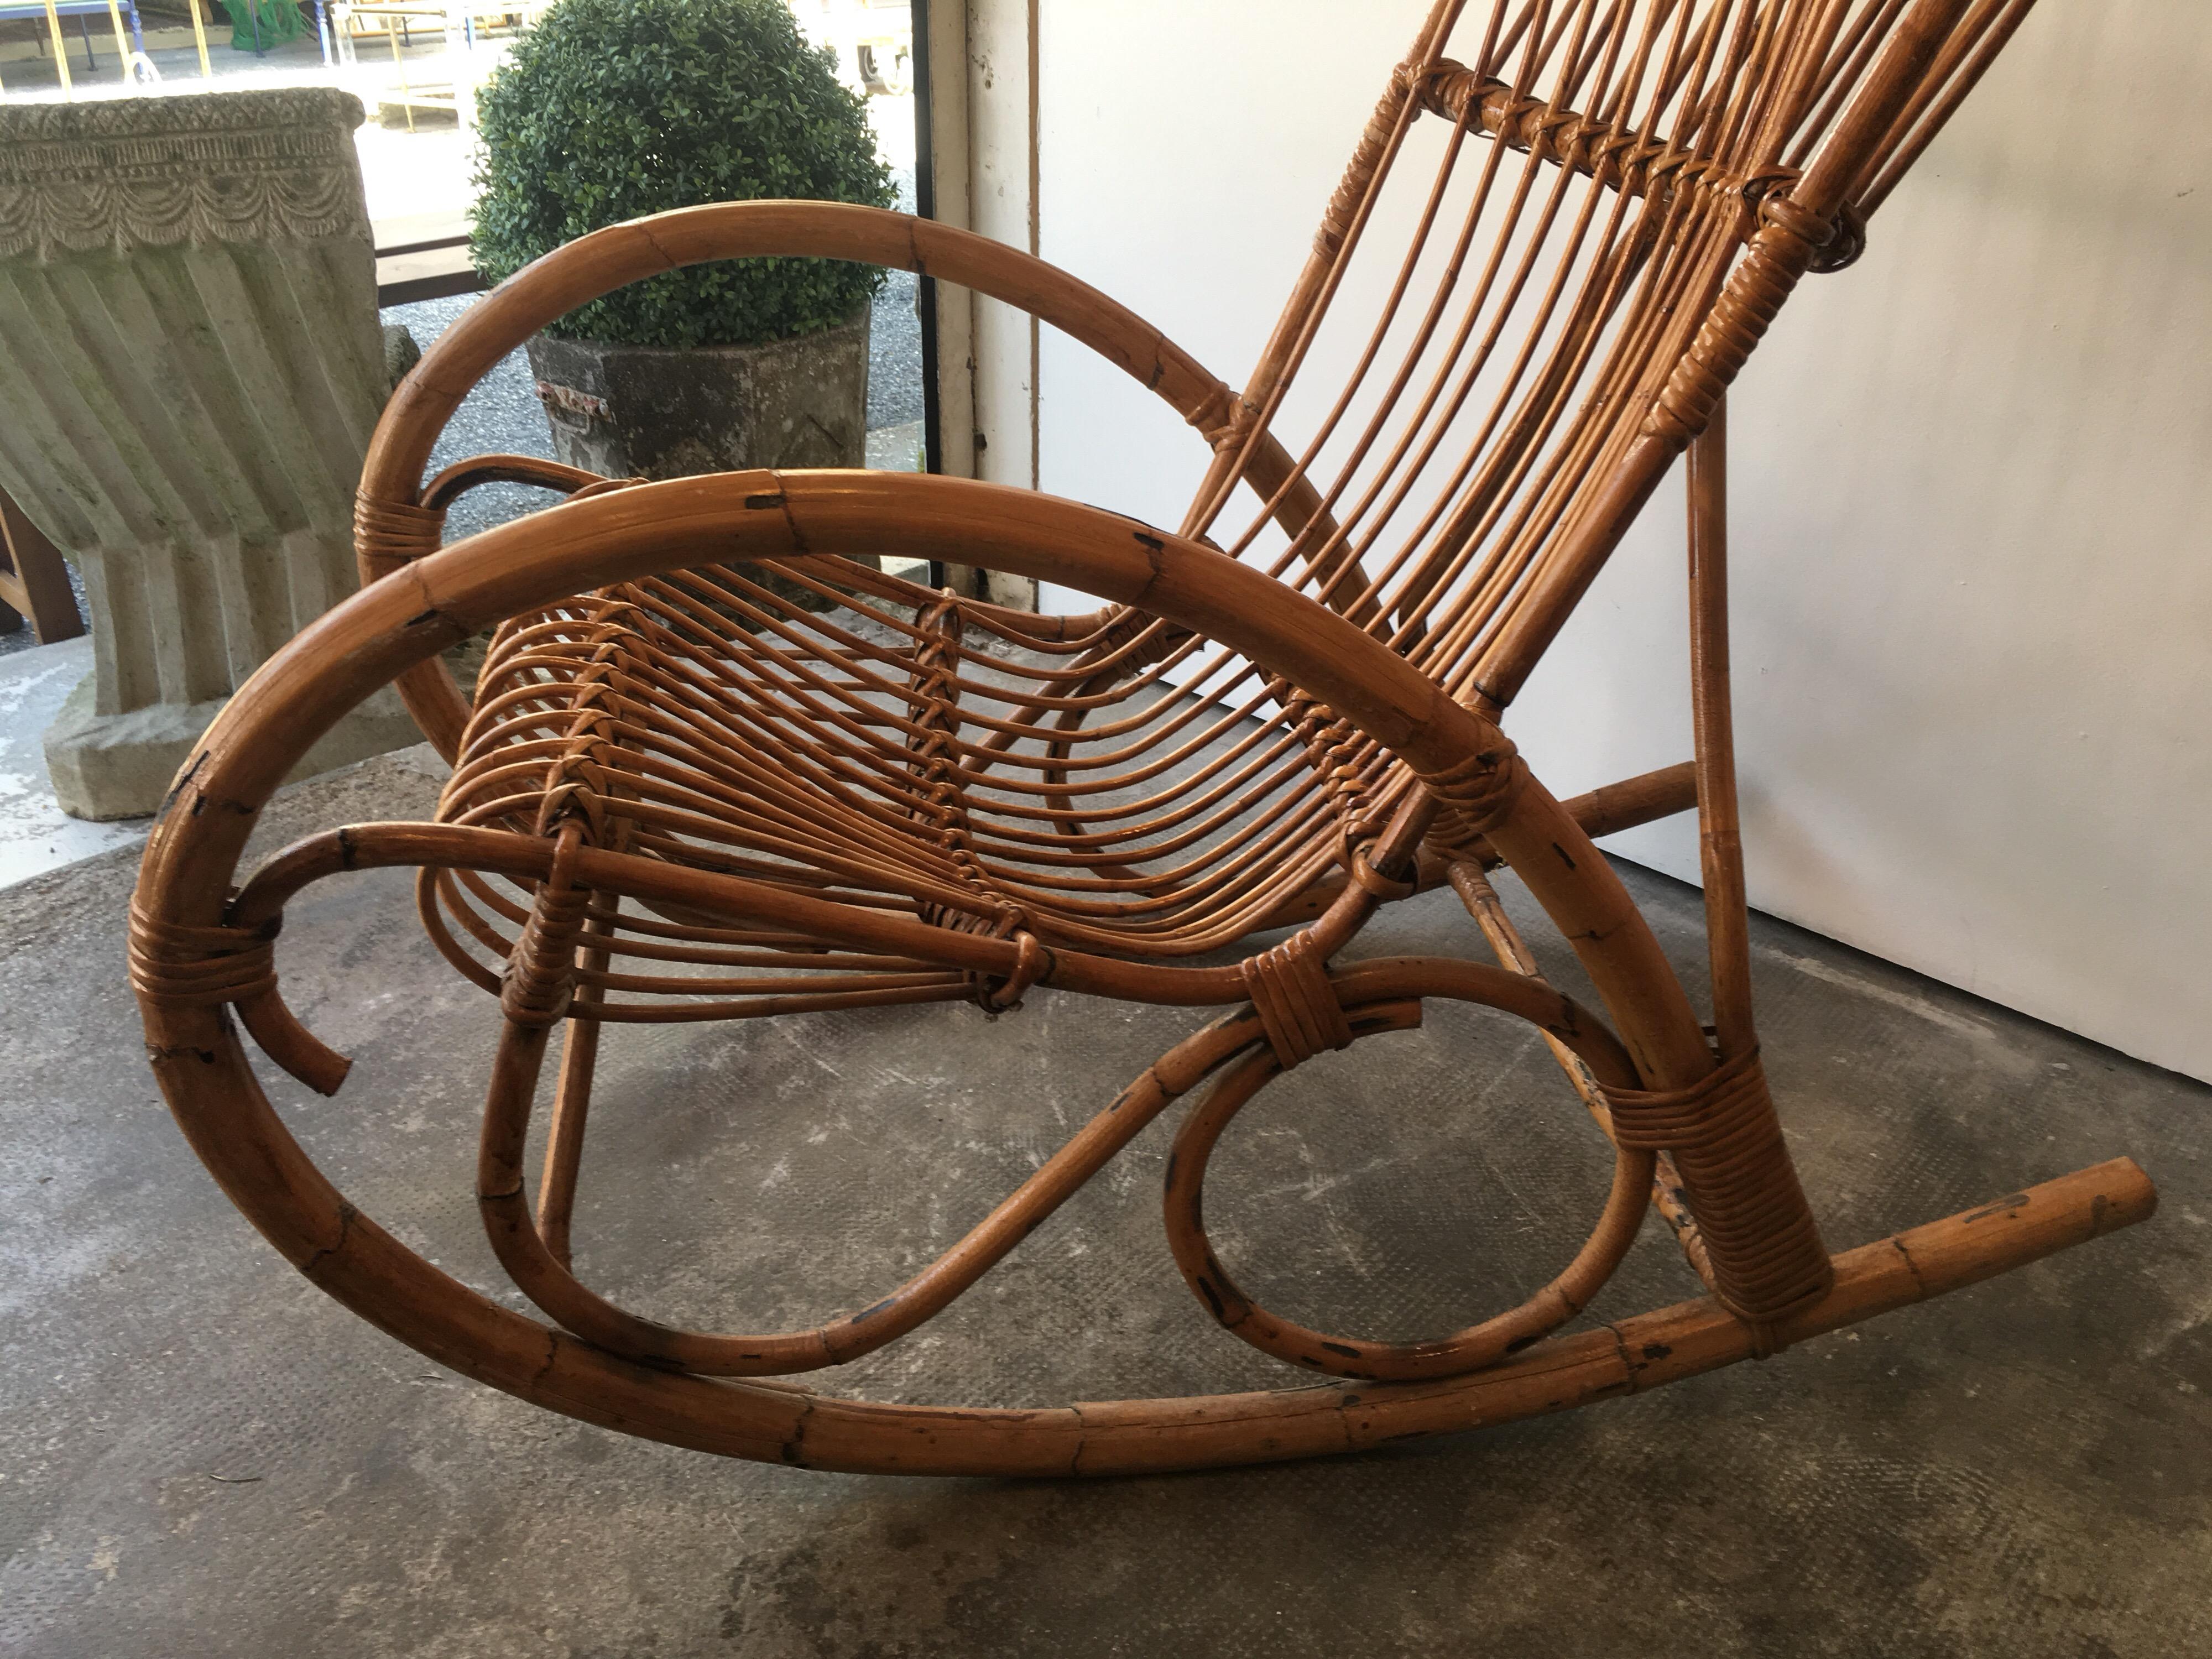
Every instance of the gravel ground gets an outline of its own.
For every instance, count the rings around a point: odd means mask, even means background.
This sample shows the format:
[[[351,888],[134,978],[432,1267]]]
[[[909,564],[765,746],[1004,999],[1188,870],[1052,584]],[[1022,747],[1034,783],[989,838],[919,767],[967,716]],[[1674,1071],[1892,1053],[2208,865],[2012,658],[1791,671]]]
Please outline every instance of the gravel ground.
[[[887,271],[885,284],[876,298],[872,324],[868,425],[872,431],[924,418],[917,278],[911,271]],[[894,169],[900,211],[915,211],[915,176],[911,167]]]
[[[504,359],[465,398],[434,447],[429,469],[433,473],[454,461],[484,453],[517,453],[551,459],[553,455],[544,411],[536,396],[525,352],[519,349]],[[447,520],[447,538],[456,540],[550,504],[555,494],[522,485],[492,484],[468,492],[455,504]],[[458,296],[386,308],[381,314],[385,324],[404,325],[424,349],[473,303],[475,296]]]

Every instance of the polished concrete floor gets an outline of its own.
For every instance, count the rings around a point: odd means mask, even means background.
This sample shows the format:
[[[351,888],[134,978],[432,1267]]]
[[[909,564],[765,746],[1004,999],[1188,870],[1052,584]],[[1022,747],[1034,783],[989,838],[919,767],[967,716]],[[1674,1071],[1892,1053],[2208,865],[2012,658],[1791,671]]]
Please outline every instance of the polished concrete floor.
[[[0,891],[0,1652],[63,1659],[170,1656],[842,1656],[1035,1655],[1990,1656],[2085,1659],[2212,1654],[2212,1092],[1777,923],[1757,927],[1759,993],[1770,1067],[1830,1243],[1856,1243],[2124,1152],[2159,1180],[2163,1207],[2148,1225],[1776,1358],[1571,1414],[1334,1462],[1096,1484],[847,1478],[713,1461],[558,1419],[459,1379],[361,1323],[295,1276],[235,1215],[187,1152],[152,1087],[122,972],[127,848]],[[619,1035],[610,1045],[578,1226],[580,1267],[601,1286],[665,1317],[769,1328],[858,1306],[939,1250],[1196,1018],[1041,996],[996,1024],[963,1006]],[[1207,1218],[1247,1288],[1323,1327],[1389,1336],[1443,1330],[1527,1293],[1557,1269],[1594,1209],[1605,1158],[1538,1044],[1501,1022],[1440,1010],[1425,1027],[1313,1062],[1248,1108],[1214,1160]],[[286,1121],[357,1205],[465,1280],[498,1284],[468,1195],[492,1006],[441,963],[414,927],[404,878],[381,872],[326,883],[295,907],[280,958],[293,1006],[358,1066],[335,1101],[271,1085]],[[1178,1281],[1158,1224],[1164,1121],[938,1322],[827,1383],[899,1399],[1019,1402],[1266,1384],[1273,1366],[1214,1328]],[[271,809],[263,838],[427,807],[430,770],[404,754],[291,790]],[[1601,1319],[1680,1299],[1692,1287],[1655,1224],[1594,1310]],[[1364,944],[1373,952],[1468,951],[1472,930],[1440,894],[1399,908]],[[1696,895],[1629,870],[1670,952],[1697,973]]]

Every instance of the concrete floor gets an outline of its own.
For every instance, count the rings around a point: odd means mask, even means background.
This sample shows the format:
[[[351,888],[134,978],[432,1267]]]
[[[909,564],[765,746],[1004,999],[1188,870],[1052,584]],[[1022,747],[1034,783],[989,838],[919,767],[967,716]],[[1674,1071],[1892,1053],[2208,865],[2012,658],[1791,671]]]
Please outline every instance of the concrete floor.
[[[158,1103],[123,980],[121,928],[134,858],[121,850],[0,892],[6,1084],[0,1102],[0,1653],[70,1656],[764,1656],[1455,1654],[2183,1656],[2212,1653],[2212,1171],[2204,1152],[2209,1091],[1771,921],[1757,926],[1759,990],[1771,1071],[1832,1244],[1855,1243],[2124,1151],[2144,1163],[2165,1195],[2150,1224],[1759,1364],[1565,1416],[1332,1462],[1089,1485],[840,1477],[713,1461],[554,1418],[443,1371],[349,1316],[283,1266],[214,1189]],[[665,1316],[772,1327],[854,1306],[937,1251],[1195,1018],[1040,996],[996,1024],[964,1006],[621,1034],[610,1045],[578,1226],[579,1264],[601,1286]],[[1441,1330],[1528,1292],[1570,1251],[1602,1183],[1599,1140],[1534,1042],[1502,1023],[1442,1011],[1425,1028],[1315,1062],[1255,1102],[1216,1157],[1208,1220],[1250,1289],[1320,1324],[1381,1335]],[[382,872],[324,884],[295,908],[281,955],[289,994],[310,1024],[360,1062],[337,1100],[272,1085],[294,1130],[368,1213],[470,1282],[498,1285],[468,1194],[492,1005],[438,962],[411,921],[404,878]],[[827,1385],[906,1399],[1018,1402],[1267,1383],[1275,1367],[1212,1328],[1176,1279],[1158,1224],[1164,1121],[960,1304]],[[411,751],[295,787],[271,808],[263,838],[427,808],[434,771]],[[1653,1226],[1593,1313],[1606,1318],[1680,1298],[1688,1279]],[[1402,906],[1364,942],[1373,952],[1468,949],[1449,894]],[[1626,873],[1686,973],[1697,971],[1695,894],[1631,868]]]
[[[44,735],[71,690],[93,668],[93,641],[84,635],[76,639],[0,653],[0,889],[103,852],[142,845],[150,819],[97,823],[66,816],[56,800],[44,750]]]

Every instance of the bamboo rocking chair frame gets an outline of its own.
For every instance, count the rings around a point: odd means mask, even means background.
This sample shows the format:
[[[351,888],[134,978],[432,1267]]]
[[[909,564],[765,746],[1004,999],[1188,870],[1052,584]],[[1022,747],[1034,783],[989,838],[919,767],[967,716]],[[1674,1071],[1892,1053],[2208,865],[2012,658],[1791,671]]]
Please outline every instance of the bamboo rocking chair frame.
[[[861,207],[775,201],[692,209],[591,234],[517,275],[447,331],[394,396],[365,464],[356,527],[365,586],[273,658],[228,707],[179,778],[150,842],[133,907],[131,960],[156,1074],[187,1137],[234,1202],[301,1272],[355,1311],[437,1360],[544,1406],[647,1437],[729,1455],[848,1470],[1024,1474],[1157,1470],[1302,1456],[1556,1410],[1707,1370],[1996,1273],[2149,1215],[2151,1184],[2124,1158],[1832,1257],[1800,1188],[1760,1067],[1752,1011],[1728,693],[1723,392],[1799,278],[1854,258],[1872,214],[2019,25],[2029,0],[1439,0],[1378,105],[1251,382],[1235,393],[1139,317],[1043,262],[959,230]],[[767,1335],[675,1330],[617,1306],[575,1273],[568,1237],[600,1030],[608,1022],[748,1018],[953,999],[1011,1009],[1030,988],[1228,1012],[1167,1052],[943,1257],[860,1313]],[[924,272],[1030,311],[1129,373],[1200,431],[1215,459],[1175,533],[1059,499],[965,480],[849,472],[749,472],[647,483],[489,456],[422,481],[432,445],[471,386],[539,327],[618,285],[695,261],[766,254],[837,258]],[[1268,1079],[1323,1051],[1417,1023],[1433,998],[1481,1004],[1536,1025],[1615,1150],[1612,1188],[1584,1247],[1522,1305],[1433,1341],[1382,1342],[1313,1331],[1252,1302],[1207,1243],[1200,1194],[1215,1138]],[[344,1200],[282,1126],[249,1071],[231,1011],[274,1062],[327,1093],[348,1070],[282,1002],[273,943],[292,896],[339,869],[412,866],[431,939],[503,1008],[479,1152],[477,1200],[498,1258],[551,1324],[505,1309],[431,1267]],[[1176,1262],[1215,1320],[1306,1376],[1285,1391],[1012,1410],[884,1405],[817,1394],[781,1379],[872,1352],[945,1309],[1176,1100],[1212,1079],[1176,1138],[1164,1210]],[[1532,776],[1497,723],[1608,554],[1686,449],[1695,759],[1563,804]],[[392,682],[455,770],[434,823],[359,824],[301,842],[233,887],[256,814],[320,732]],[[1420,124],[1449,129],[1407,253],[1346,389],[1301,455],[1278,441],[1287,397]],[[1590,836],[1692,807],[1700,814],[1711,965],[1711,1035]],[[1657,1205],[1705,1287],[1698,1300],[1563,1336]],[[1495,961],[1344,957],[1379,906],[1443,884],[1458,892]],[[884,574],[889,552],[1040,578],[1097,596],[1085,615],[1032,617]],[[1602,1014],[1547,985],[1486,876],[1511,866],[1579,955]],[[553,486],[563,504],[441,550],[445,509],[494,478]],[[535,1207],[522,1155],[555,1030],[564,1033]],[[496,629],[472,699],[460,695],[438,653]],[[1223,528],[1240,489],[1260,501],[1247,529]]]

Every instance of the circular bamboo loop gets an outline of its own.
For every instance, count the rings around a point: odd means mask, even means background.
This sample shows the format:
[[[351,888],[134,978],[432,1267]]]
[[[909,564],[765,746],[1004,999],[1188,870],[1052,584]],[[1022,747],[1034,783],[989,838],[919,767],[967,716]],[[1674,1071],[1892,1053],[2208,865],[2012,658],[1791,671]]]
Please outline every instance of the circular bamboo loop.
[[[525,1195],[524,1152],[546,1039],[543,1025],[510,1018],[496,1057],[479,1152],[477,1200],[494,1251],[519,1288],[562,1328],[608,1352],[702,1376],[790,1376],[849,1362],[884,1347],[940,1313],[1038,1226],[1178,1097],[1237,1054],[1259,1043],[1272,1056],[1275,1030],[1257,1009],[1219,1018],[1170,1050],[950,1249],[908,1282],[851,1316],[797,1331],[748,1334],[704,1333],[670,1327],[631,1313],[590,1290],[544,1239]],[[1399,959],[1362,964],[1338,977],[1346,1040],[1419,1025],[1421,1009],[1412,988],[1503,1008],[1588,1051],[1599,1075],[1620,1079],[1633,1074],[1620,1046],[1585,1010],[1525,978],[1481,966],[1428,959]],[[1552,1328],[1581,1306],[1619,1257],[1609,1244],[1587,1249],[1560,1282],[1575,1305],[1560,1312],[1561,1297],[1548,1291],[1513,1319],[1512,1331]],[[1633,1235],[1650,1177],[1650,1156],[1628,1152],[1637,1204],[1626,1215],[1621,1249]],[[1178,1224],[1171,1164],[1170,1237]]]
[[[1287,1364],[1334,1377],[1397,1382],[1433,1380],[1465,1375],[1492,1364],[1558,1328],[1582,1310],[1620,1262],[1641,1229],[1656,1159],[1650,1150],[1617,1145],[1610,1188],[1598,1221],[1570,1265],[1542,1290],[1512,1309],[1443,1338],[1408,1343],[1384,1342],[1322,1333],[1274,1313],[1248,1297],[1218,1260],[1204,1225],[1203,1202],[1206,1174],[1212,1152],[1228,1125],[1267,1083],[1291,1067],[1278,1049],[1253,1052],[1224,1075],[1185,1118],[1170,1152],[1164,1202],[1169,1241],[1183,1278],[1218,1323],[1241,1340]],[[1565,1035],[1554,1025],[1546,1027],[1602,1079],[1632,1076],[1625,1057],[1600,1028],[1578,1026]],[[1437,963],[1435,973],[1413,988],[1420,1000],[1439,997],[1491,1006],[1490,980],[1461,972],[1464,963]],[[1407,1024],[1357,1029],[1346,1041]]]

